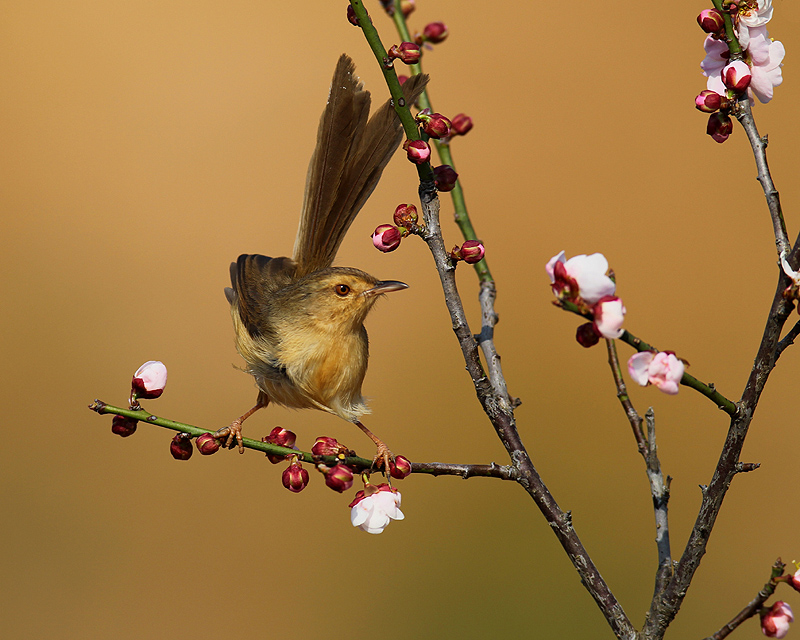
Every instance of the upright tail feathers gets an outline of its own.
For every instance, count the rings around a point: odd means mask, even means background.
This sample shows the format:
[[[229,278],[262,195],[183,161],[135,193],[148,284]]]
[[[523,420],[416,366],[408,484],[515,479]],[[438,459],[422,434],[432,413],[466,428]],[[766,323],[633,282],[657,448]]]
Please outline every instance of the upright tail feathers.
[[[384,169],[403,138],[402,126],[389,100],[368,119],[371,97],[356,76],[354,62],[344,53],[338,61],[333,77],[328,101],[320,121],[316,145],[308,170],[303,208],[293,254],[299,277],[331,265],[349,227],[377,185]],[[411,78],[402,86],[407,104],[415,102],[427,83],[427,76],[418,75]]]

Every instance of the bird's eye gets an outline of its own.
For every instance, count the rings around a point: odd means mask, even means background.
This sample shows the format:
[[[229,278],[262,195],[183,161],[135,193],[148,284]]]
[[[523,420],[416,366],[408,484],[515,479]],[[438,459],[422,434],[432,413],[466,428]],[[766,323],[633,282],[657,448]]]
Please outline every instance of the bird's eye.
[[[335,287],[335,291],[337,295],[343,297],[349,294],[351,289],[348,285],[344,284],[336,284]]]

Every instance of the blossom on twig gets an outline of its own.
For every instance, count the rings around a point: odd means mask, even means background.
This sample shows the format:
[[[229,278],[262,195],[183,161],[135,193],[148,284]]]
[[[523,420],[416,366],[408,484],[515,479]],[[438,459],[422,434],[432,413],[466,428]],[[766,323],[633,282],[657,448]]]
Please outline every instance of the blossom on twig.
[[[372,534],[380,534],[392,520],[404,520],[404,514],[400,511],[401,497],[400,493],[387,484],[375,485],[367,484],[364,490],[358,492],[355,499],[350,503],[351,511],[351,521],[352,525]]]
[[[678,393],[680,382],[684,373],[685,367],[683,362],[675,356],[673,352],[662,352],[654,353],[646,351],[632,355],[628,362],[628,370],[633,380],[642,386],[653,385],[663,392],[673,395]]]

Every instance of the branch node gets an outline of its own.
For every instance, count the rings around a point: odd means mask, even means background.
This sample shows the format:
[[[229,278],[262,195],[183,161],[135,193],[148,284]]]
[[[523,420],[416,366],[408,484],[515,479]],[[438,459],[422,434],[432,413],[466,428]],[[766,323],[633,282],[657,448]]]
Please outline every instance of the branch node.
[[[744,473],[753,471],[757,469],[761,466],[761,463],[746,463],[738,462],[735,469],[736,473]]]

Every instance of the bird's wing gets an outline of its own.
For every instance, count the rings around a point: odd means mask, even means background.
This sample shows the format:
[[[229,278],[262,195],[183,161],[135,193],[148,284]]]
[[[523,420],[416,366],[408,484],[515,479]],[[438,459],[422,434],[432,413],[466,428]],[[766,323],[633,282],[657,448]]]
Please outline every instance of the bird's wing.
[[[303,209],[293,254],[298,278],[331,265],[338,249],[353,220],[377,185],[383,170],[402,139],[402,126],[390,102],[384,103],[368,121],[370,95],[355,75],[355,68],[351,59],[343,54],[338,61],[332,81],[328,102],[320,120],[316,145],[308,170]],[[427,76],[415,76],[403,85],[405,100],[410,103],[416,101],[427,81]]]

